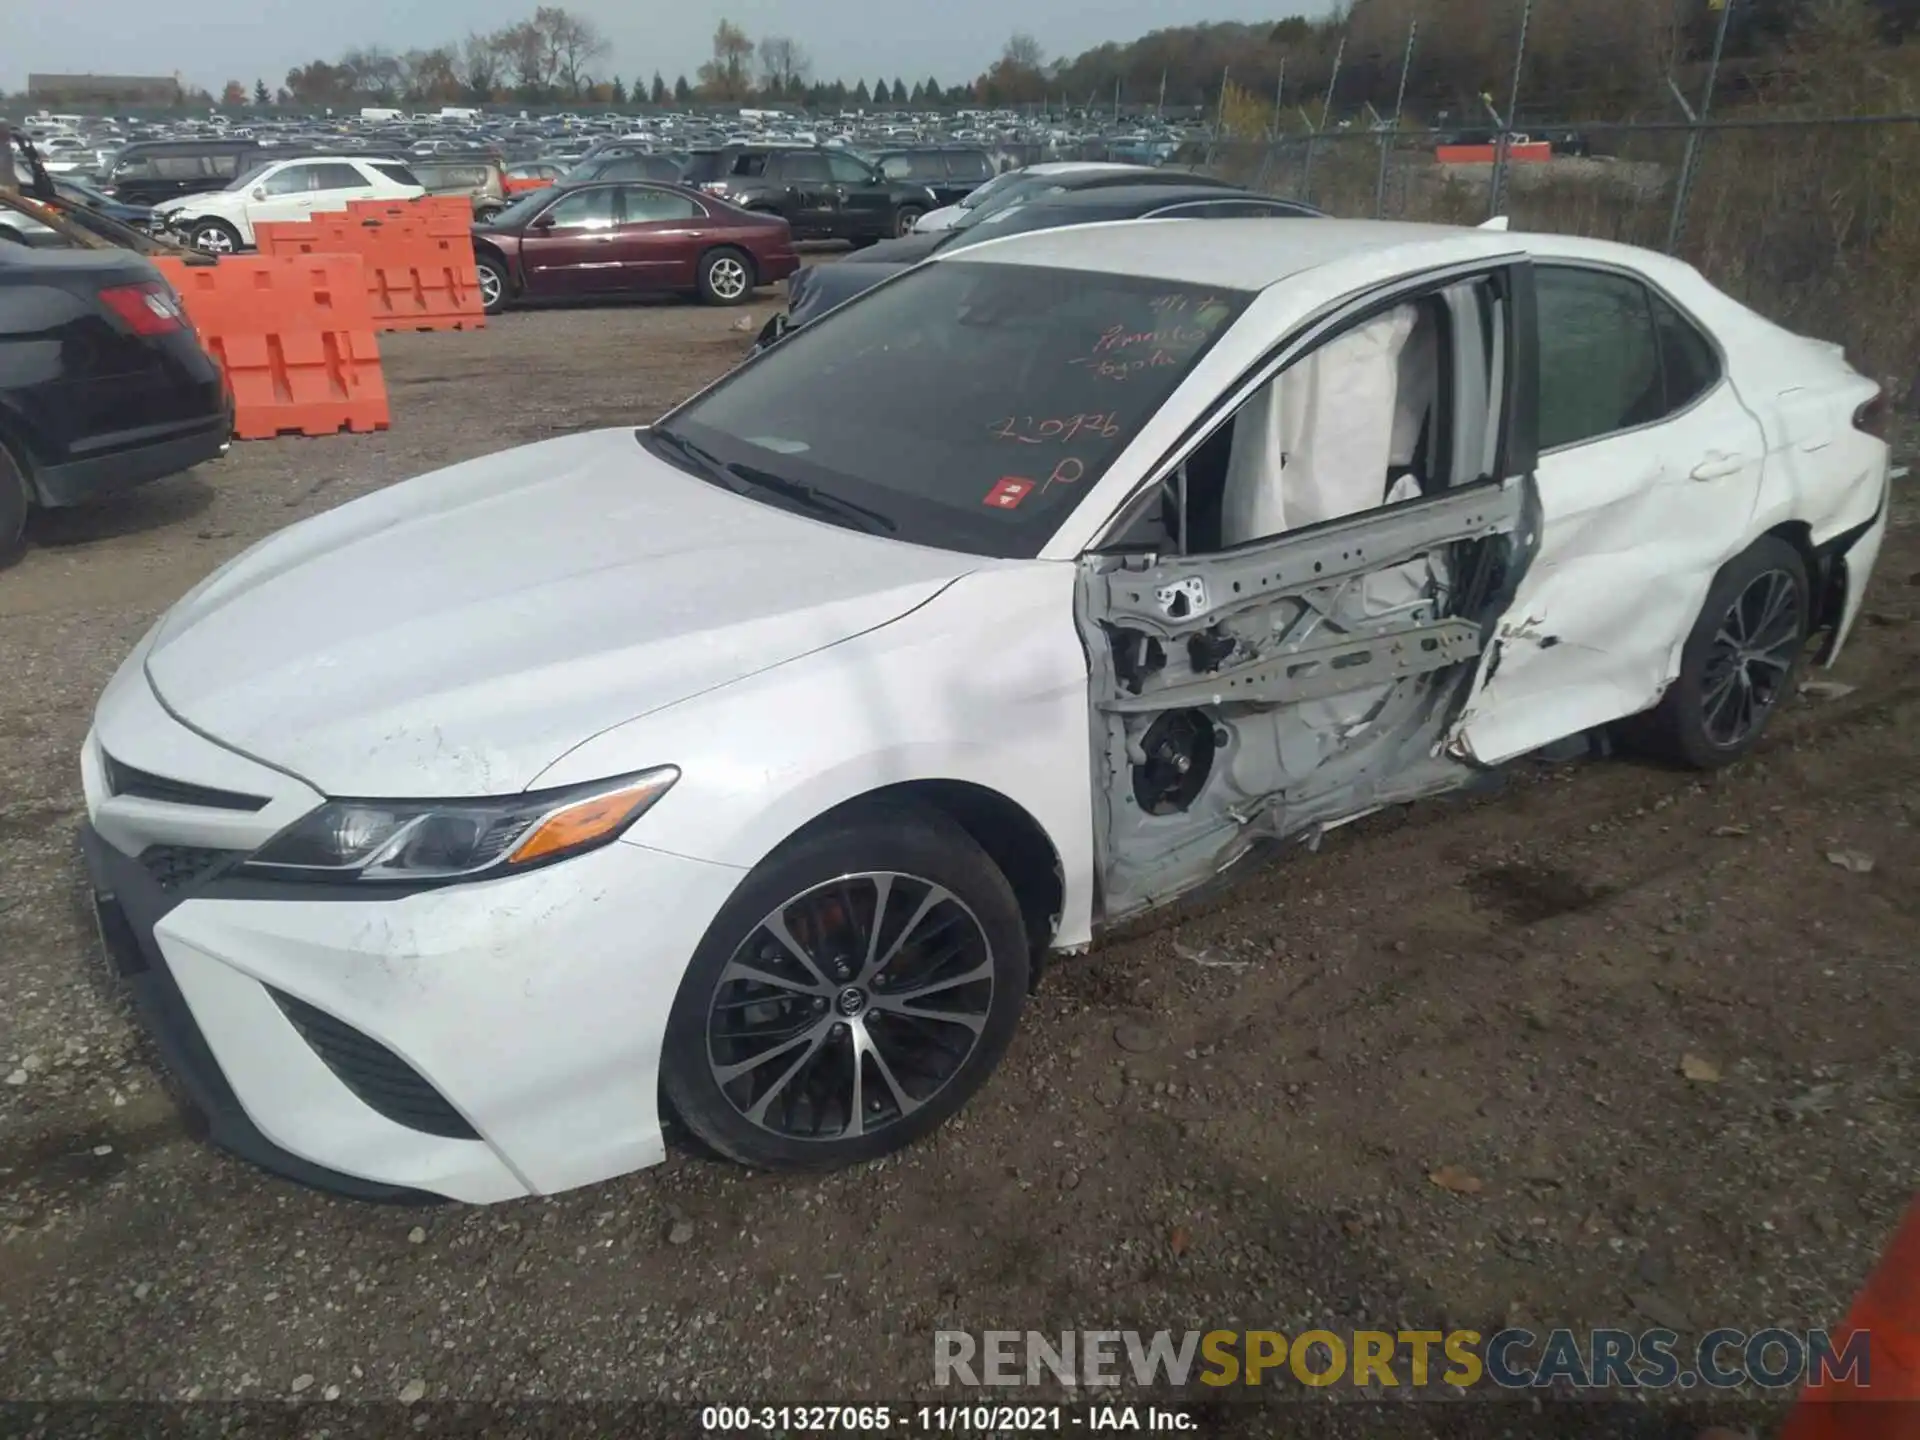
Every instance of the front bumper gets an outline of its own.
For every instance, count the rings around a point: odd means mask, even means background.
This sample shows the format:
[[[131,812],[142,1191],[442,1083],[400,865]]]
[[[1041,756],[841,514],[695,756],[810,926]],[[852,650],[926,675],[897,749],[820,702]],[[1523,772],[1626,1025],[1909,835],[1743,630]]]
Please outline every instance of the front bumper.
[[[482,1203],[573,1188],[656,1163],[663,1158],[657,1075],[669,1013],[688,959],[744,872],[623,842],[521,876],[407,892],[251,881],[233,873],[238,856],[318,800],[309,789],[189,732],[158,707],[136,667],[110,685],[82,762],[90,815],[82,839],[107,951],[166,1063],[220,1145],[283,1176],[346,1195],[387,1199],[438,1197]],[[242,813],[112,790],[126,769],[270,799],[262,810]]]

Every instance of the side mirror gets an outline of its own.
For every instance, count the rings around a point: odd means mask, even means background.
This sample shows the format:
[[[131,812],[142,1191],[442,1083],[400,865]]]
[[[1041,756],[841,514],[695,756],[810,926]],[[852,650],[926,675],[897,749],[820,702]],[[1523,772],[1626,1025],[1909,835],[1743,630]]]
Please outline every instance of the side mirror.
[[[264,187],[256,186],[251,193],[252,198],[257,201],[262,201],[266,199],[267,195]]]
[[[532,222],[531,228],[538,230],[550,230],[556,226],[557,222],[551,213],[543,213]]]

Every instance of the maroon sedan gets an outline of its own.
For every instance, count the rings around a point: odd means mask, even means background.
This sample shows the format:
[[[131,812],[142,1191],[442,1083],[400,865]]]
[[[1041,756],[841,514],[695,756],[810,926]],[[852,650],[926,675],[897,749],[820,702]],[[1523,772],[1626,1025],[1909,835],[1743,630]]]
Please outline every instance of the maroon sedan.
[[[749,212],[693,190],[661,183],[623,181],[558,187],[531,193],[473,231],[479,287],[486,313],[496,313],[514,300],[666,292],[696,294],[709,304],[728,305],[746,302],[757,285],[783,280],[799,267],[788,223],[779,217]]]

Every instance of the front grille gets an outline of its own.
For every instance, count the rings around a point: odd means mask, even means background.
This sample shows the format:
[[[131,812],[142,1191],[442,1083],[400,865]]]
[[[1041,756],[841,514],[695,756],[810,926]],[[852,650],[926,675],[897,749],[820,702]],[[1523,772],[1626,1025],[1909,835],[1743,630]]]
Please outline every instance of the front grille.
[[[251,812],[258,812],[269,803],[267,798],[249,795],[162,777],[127,765],[102,752],[102,761],[109,791],[114,795],[140,798],[178,805]]]
[[[158,844],[146,847],[138,858],[150,877],[164,890],[171,892],[208,877],[231,862],[243,858],[244,852],[179,845]]]
[[[477,1132],[430,1083],[396,1054],[344,1022],[292,996],[270,989],[273,998],[308,1044],[345,1086],[378,1114],[408,1128],[445,1138],[479,1139]]]

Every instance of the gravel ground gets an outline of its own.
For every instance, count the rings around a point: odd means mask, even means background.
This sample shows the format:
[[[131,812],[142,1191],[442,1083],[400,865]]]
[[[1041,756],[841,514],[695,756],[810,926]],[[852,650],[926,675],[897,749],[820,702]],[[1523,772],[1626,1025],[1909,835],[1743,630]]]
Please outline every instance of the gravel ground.
[[[72,834],[83,811],[74,762],[96,692],[150,619],[219,561],[283,524],[427,469],[561,432],[647,418],[743,354],[772,299],[742,313],[672,305],[517,312],[479,332],[386,337],[394,429],[378,435],[240,444],[225,461],[39,526],[33,550],[0,587],[0,1396],[55,1399],[895,1399],[928,1392],[934,1330],[1359,1326],[1809,1326],[1837,1321],[1915,1189],[1920,1137],[1915,811],[1920,805],[1920,506],[1904,488],[1867,619],[1834,678],[1854,690],[1801,697],[1750,762],[1711,780],[1619,760],[1516,769],[1500,794],[1403,808],[1244,871],[1232,885],[1051,969],[1003,1068],[962,1118],[913,1151],[858,1171],[802,1179],[757,1175],[680,1150],[662,1168],[578,1192],[491,1208],[399,1209],[339,1201],[283,1183],[201,1145],[159,1082],[149,1049],[101,980]],[[1473,1406],[1477,1435],[1526,1410]],[[1429,1433],[1403,1414],[1361,1432]]]

